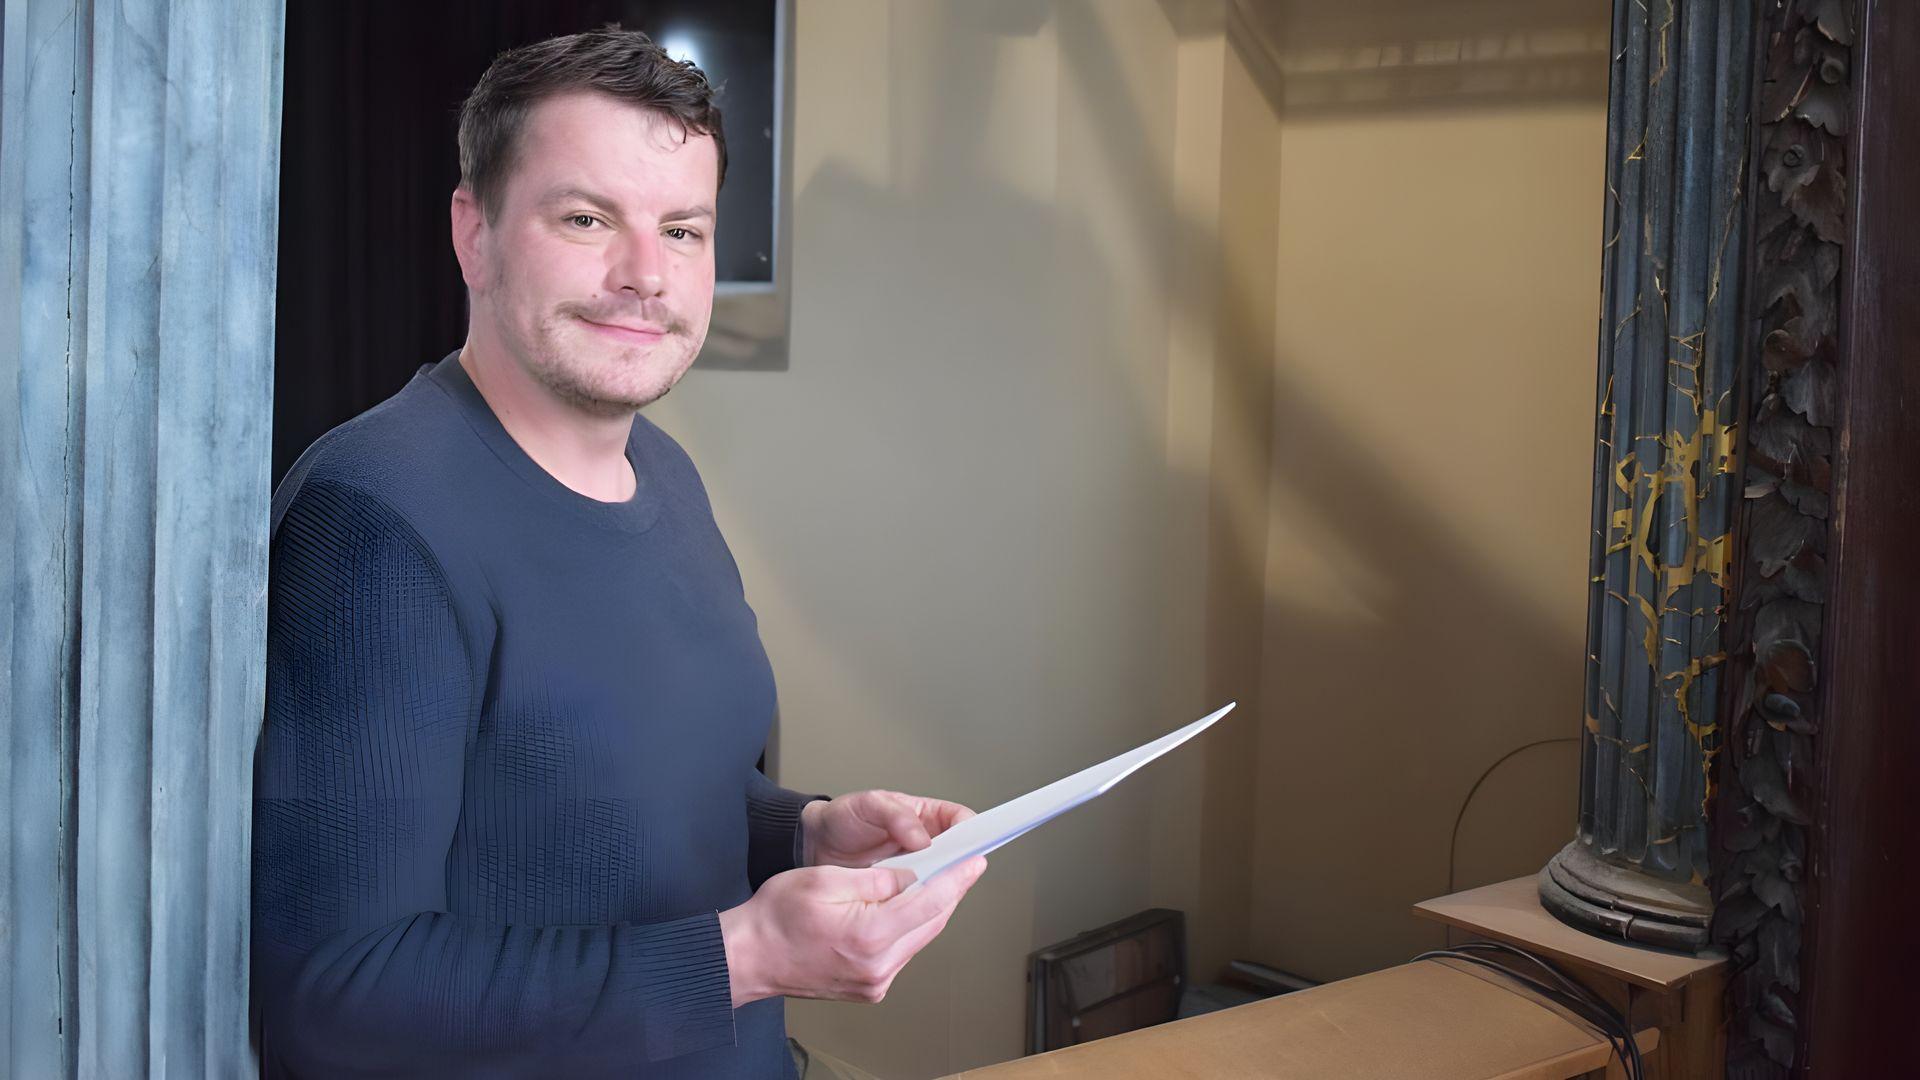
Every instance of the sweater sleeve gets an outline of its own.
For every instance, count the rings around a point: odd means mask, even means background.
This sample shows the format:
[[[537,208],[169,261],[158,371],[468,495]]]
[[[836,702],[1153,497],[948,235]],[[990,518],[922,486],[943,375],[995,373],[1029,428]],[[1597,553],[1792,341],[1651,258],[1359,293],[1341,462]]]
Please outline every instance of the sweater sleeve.
[[[405,518],[371,495],[343,484],[310,480],[289,506],[274,535],[269,585],[266,714],[255,765],[252,988],[266,1074],[345,1076],[516,1076],[622,1069],[735,1042],[730,983],[717,912],[663,922],[541,926],[504,924],[447,912],[446,860],[459,816],[467,747],[476,725],[490,640],[472,640],[443,570]]]
[[[749,827],[749,881],[755,891],[770,877],[804,865],[804,835],[800,826],[802,808],[811,801],[826,800],[828,796],[803,794],[777,785],[756,768],[749,774],[747,792],[747,815]]]

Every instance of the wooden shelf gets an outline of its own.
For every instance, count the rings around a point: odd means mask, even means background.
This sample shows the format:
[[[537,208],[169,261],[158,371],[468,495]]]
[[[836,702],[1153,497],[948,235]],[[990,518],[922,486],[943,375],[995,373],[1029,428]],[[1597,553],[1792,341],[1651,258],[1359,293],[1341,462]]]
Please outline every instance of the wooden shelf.
[[[1540,906],[1536,876],[1528,876],[1425,901],[1413,907],[1418,915],[1497,940],[1517,945],[1552,958],[1597,970],[1649,990],[1676,990],[1699,975],[1719,969],[1726,962],[1725,954],[1715,951],[1692,955],[1593,935],[1560,921]]]

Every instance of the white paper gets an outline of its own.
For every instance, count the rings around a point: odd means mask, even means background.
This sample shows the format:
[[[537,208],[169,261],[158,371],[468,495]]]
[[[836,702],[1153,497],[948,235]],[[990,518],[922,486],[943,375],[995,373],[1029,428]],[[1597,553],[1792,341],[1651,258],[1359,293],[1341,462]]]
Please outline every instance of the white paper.
[[[1100,795],[1149,762],[1196,736],[1233,709],[1237,703],[1230,703],[1210,715],[1144,745],[982,812],[933,838],[929,847],[876,862],[877,867],[900,867],[915,873],[916,879],[908,888],[915,888],[947,868],[977,855],[986,854],[1048,821]]]

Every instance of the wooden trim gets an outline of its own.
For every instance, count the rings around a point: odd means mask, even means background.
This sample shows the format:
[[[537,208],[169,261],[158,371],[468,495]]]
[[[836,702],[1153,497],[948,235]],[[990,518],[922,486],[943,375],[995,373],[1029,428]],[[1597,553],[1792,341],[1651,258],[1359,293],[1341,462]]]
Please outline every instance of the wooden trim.
[[[1807,1076],[1834,1078],[1883,1075],[1911,1054],[1909,1028],[1920,1003],[1916,970],[1920,952],[1911,910],[1920,885],[1913,838],[1920,835],[1920,800],[1913,795],[1912,776],[1920,755],[1920,655],[1916,655],[1915,612],[1920,610],[1920,564],[1910,548],[1920,529],[1915,410],[1920,408],[1920,124],[1920,6],[1903,0],[1870,0],[1863,4],[1854,63],[1854,126],[1849,148],[1855,187],[1855,211],[1842,282],[1842,380],[1829,627],[1822,658],[1824,727],[1818,761],[1822,798],[1813,809],[1811,904],[1802,1056]]]

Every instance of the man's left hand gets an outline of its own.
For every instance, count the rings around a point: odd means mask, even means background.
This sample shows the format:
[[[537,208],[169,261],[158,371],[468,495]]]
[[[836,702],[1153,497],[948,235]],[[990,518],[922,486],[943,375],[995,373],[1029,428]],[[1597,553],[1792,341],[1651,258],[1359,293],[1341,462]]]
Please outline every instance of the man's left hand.
[[[801,810],[807,866],[831,865],[862,869],[893,855],[925,849],[934,837],[974,815],[974,811],[955,803],[885,790],[867,790],[808,804]]]

